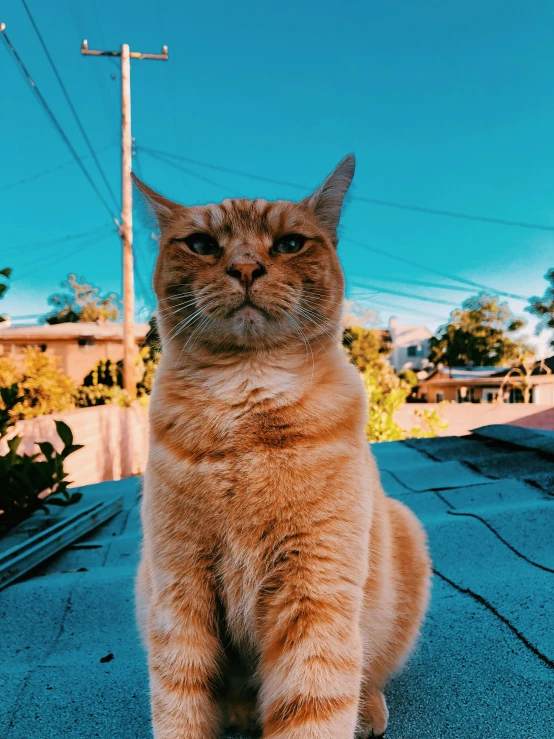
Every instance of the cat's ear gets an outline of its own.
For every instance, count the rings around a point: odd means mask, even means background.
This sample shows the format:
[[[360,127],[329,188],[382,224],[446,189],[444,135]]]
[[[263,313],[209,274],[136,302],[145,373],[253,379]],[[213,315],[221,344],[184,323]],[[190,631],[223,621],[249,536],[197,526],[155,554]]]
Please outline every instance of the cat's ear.
[[[301,202],[313,210],[322,224],[332,232],[336,232],[339,223],[343,202],[354,175],[355,169],[355,158],[353,154],[349,154],[342,160],[316,191]]]
[[[144,183],[140,181],[134,173],[131,173],[132,178],[135,185],[143,195],[146,202],[157,218],[160,228],[163,228],[169,224],[177,213],[185,210],[185,207],[170,200],[157,193]]]

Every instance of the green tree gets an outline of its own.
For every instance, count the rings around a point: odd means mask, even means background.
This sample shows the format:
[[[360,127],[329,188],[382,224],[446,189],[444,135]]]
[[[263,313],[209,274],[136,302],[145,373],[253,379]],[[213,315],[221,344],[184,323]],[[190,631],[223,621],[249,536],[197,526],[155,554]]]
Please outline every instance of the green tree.
[[[43,318],[44,322],[50,324],[85,322],[96,322],[117,321],[120,315],[120,300],[115,293],[101,295],[99,288],[87,283],[83,277],[78,278],[72,273],[60,284],[70,292],[55,293],[47,300],[54,310]]]
[[[410,383],[398,376],[386,358],[391,346],[378,331],[356,327],[349,327],[343,331],[343,344],[353,364],[360,370],[367,394],[369,403],[368,420],[366,430],[368,441],[375,442],[401,440],[410,436],[435,436],[438,429],[445,426],[435,411],[433,415],[425,410],[420,414],[421,427],[414,428],[407,432],[395,422],[395,413],[404,404],[412,389]]]
[[[511,312],[507,304],[499,301],[498,297],[481,293],[464,301],[461,308],[453,311],[447,324],[439,328],[437,335],[430,340],[431,349],[429,360],[436,364],[441,363],[451,367],[458,366],[498,366],[516,362],[523,353],[531,351],[520,338],[514,335],[525,326],[525,321],[516,318]]]
[[[9,288],[9,285],[4,282],[0,282],[0,299],[2,299]],[[0,276],[8,280],[11,276],[12,271],[11,268],[5,268],[0,271]],[[5,316],[0,315],[0,323],[6,320]]]
[[[342,339],[342,343],[346,350],[352,363],[362,372],[372,369],[381,370],[384,358],[391,352],[392,347],[384,332],[380,332],[376,330],[363,328],[358,326],[352,326],[344,329]]]
[[[529,301],[529,306],[525,307],[525,311],[538,318],[538,321],[535,332],[538,335],[546,330],[554,331],[554,268],[552,268],[545,274],[545,278],[550,284],[546,287],[543,297],[535,296],[531,297]],[[550,341],[550,346],[554,348],[554,335]]]

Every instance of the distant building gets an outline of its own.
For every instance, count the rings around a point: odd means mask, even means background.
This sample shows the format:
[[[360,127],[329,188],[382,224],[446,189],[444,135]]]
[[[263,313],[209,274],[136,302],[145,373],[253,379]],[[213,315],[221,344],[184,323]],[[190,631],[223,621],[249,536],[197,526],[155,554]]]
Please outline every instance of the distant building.
[[[80,322],[49,325],[12,326],[7,322],[0,322],[0,356],[17,355],[30,346],[38,347],[47,353],[59,357],[61,370],[79,384],[101,358],[116,361],[123,359],[123,324],[110,322],[102,324]],[[142,344],[149,330],[148,323],[135,324],[135,339],[138,346]]]
[[[401,325],[395,317],[390,317],[388,331],[393,349],[388,359],[396,372],[408,369],[417,371],[432,366],[428,359],[430,351],[429,341],[433,335],[426,327],[414,325],[407,326]]]
[[[435,403],[444,401],[461,403],[465,402],[484,403],[502,402],[511,403],[524,403],[524,388],[525,382],[529,389],[529,402],[541,405],[554,405],[554,356],[541,363],[537,362],[526,374],[522,367],[520,372],[511,367],[487,367],[459,368],[439,367],[431,371],[427,378],[420,379],[416,393],[416,401]]]

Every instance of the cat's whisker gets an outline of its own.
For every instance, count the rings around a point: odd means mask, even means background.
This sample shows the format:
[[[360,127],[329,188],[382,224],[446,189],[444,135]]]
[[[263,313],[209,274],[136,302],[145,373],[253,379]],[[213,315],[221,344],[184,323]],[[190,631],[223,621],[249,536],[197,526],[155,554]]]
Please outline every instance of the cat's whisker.
[[[211,322],[211,318],[208,314],[204,319],[205,320],[200,320],[199,324],[194,330],[189,337],[182,349],[178,359],[177,364],[180,360],[184,351],[186,350],[189,343],[198,331],[198,339],[203,329]]]
[[[313,377],[315,370],[315,360],[311,346],[307,338],[302,330],[298,324],[292,316],[283,309],[281,309],[286,317],[287,317],[292,324],[295,329],[300,336],[306,347],[306,361],[308,358],[308,348],[310,352],[312,359],[312,377],[311,381],[313,382]]]
[[[172,330],[166,339],[166,348],[170,344],[173,339],[184,331],[198,316],[204,312],[204,310],[212,303],[208,303],[208,304],[200,308],[192,314],[179,323]]]

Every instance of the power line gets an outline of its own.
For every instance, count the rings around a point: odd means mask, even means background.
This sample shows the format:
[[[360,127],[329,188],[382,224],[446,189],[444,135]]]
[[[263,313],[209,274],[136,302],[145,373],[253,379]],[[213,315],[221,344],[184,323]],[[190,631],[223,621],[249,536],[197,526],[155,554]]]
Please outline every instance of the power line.
[[[143,150],[150,157],[162,162],[171,167],[183,173],[183,172],[202,181],[217,187],[229,193],[231,190],[226,186],[197,173],[192,170],[181,166],[172,161],[166,155],[157,153],[155,154],[150,151],[146,151],[143,147],[136,147]]]
[[[352,239],[343,237],[342,241],[346,241],[356,246],[382,255],[395,260],[437,275],[449,280],[475,288],[488,291],[498,295],[527,302],[527,297],[496,289],[468,279],[455,276],[426,266],[414,261],[399,256],[385,250],[374,247]],[[167,158],[171,157],[192,162],[202,167],[202,162],[185,157],[180,157],[142,146],[136,146],[153,158],[163,162],[168,165],[197,177],[200,177],[196,173],[172,162]],[[301,186],[255,175],[254,178],[273,183],[297,188]],[[231,174],[239,174],[243,176],[252,176],[245,173],[213,165],[205,165],[211,168],[227,172]],[[204,178],[208,183],[224,188],[221,184]]]
[[[554,231],[554,226],[544,224],[479,215],[462,212],[433,208],[362,196],[352,195],[351,200],[362,202],[369,204],[433,215],[514,227],[546,231]],[[159,154],[195,165],[230,174],[241,176],[271,184],[305,190],[309,188],[299,184],[267,177],[227,167],[212,164],[188,157],[181,156],[149,147],[140,147],[147,153],[154,153]]]
[[[55,252],[40,256],[31,262],[31,269],[11,280],[12,284],[26,279],[40,271],[43,271],[51,265],[56,263],[67,255],[74,255],[70,250],[74,247],[65,245],[63,248]],[[93,237],[80,246],[84,248],[101,243],[107,239],[113,237],[113,230],[103,236]]]
[[[468,287],[463,287],[460,285],[449,285],[442,283],[436,283],[428,281],[415,280],[403,278],[381,277],[372,274],[371,279],[380,282],[391,282],[412,285],[422,287],[427,287],[433,289],[440,289],[450,291],[456,291],[465,293],[469,292]]]
[[[390,309],[393,309],[394,311],[403,312],[410,314],[422,315],[430,317],[444,322],[445,317],[434,313],[419,309],[420,308],[415,309],[411,307],[395,304],[389,303],[385,301],[379,300],[372,300],[372,302]]]
[[[2,191],[16,187],[41,178],[67,168],[75,164],[74,158],[55,167],[47,169],[25,178],[9,183],[0,186],[0,191]],[[112,143],[97,150],[97,154],[102,153],[108,149],[116,145]],[[81,157],[82,160],[89,158],[88,154]]]
[[[423,296],[419,296],[411,293],[407,293],[388,288],[378,287],[355,279],[351,279],[350,283],[357,284],[366,289],[374,291],[370,297],[377,294],[384,293],[426,302],[430,302],[434,304],[442,304],[451,307],[455,307],[457,304],[450,301]]]
[[[510,293],[493,288],[466,278],[461,278],[421,264],[413,260],[402,257],[380,248],[371,246],[362,242],[349,238],[343,236],[342,240],[366,250],[423,270],[454,281],[479,289],[494,293],[494,294],[527,302],[529,298],[516,294]]]
[[[19,66],[27,81],[36,94],[39,101],[52,123],[60,135],[76,162],[99,199],[115,224],[118,228],[118,221],[104,197],[94,182],[75,149],[34,81],[18,53],[3,29],[1,35],[8,50]]]
[[[60,244],[64,242],[77,240],[83,238],[99,235],[109,230],[110,234],[113,233],[111,226],[107,225],[101,226],[81,232],[51,239],[32,242],[14,247],[14,251],[27,253],[35,251],[39,251],[43,248]]]
[[[56,77],[68,105],[98,170],[111,196],[117,210],[118,203],[112,188],[104,171],[78,114],[74,106],[70,96],[45,42],[43,37],[25,0],[21,0],[26,12],[44,50],[45,54]]]

